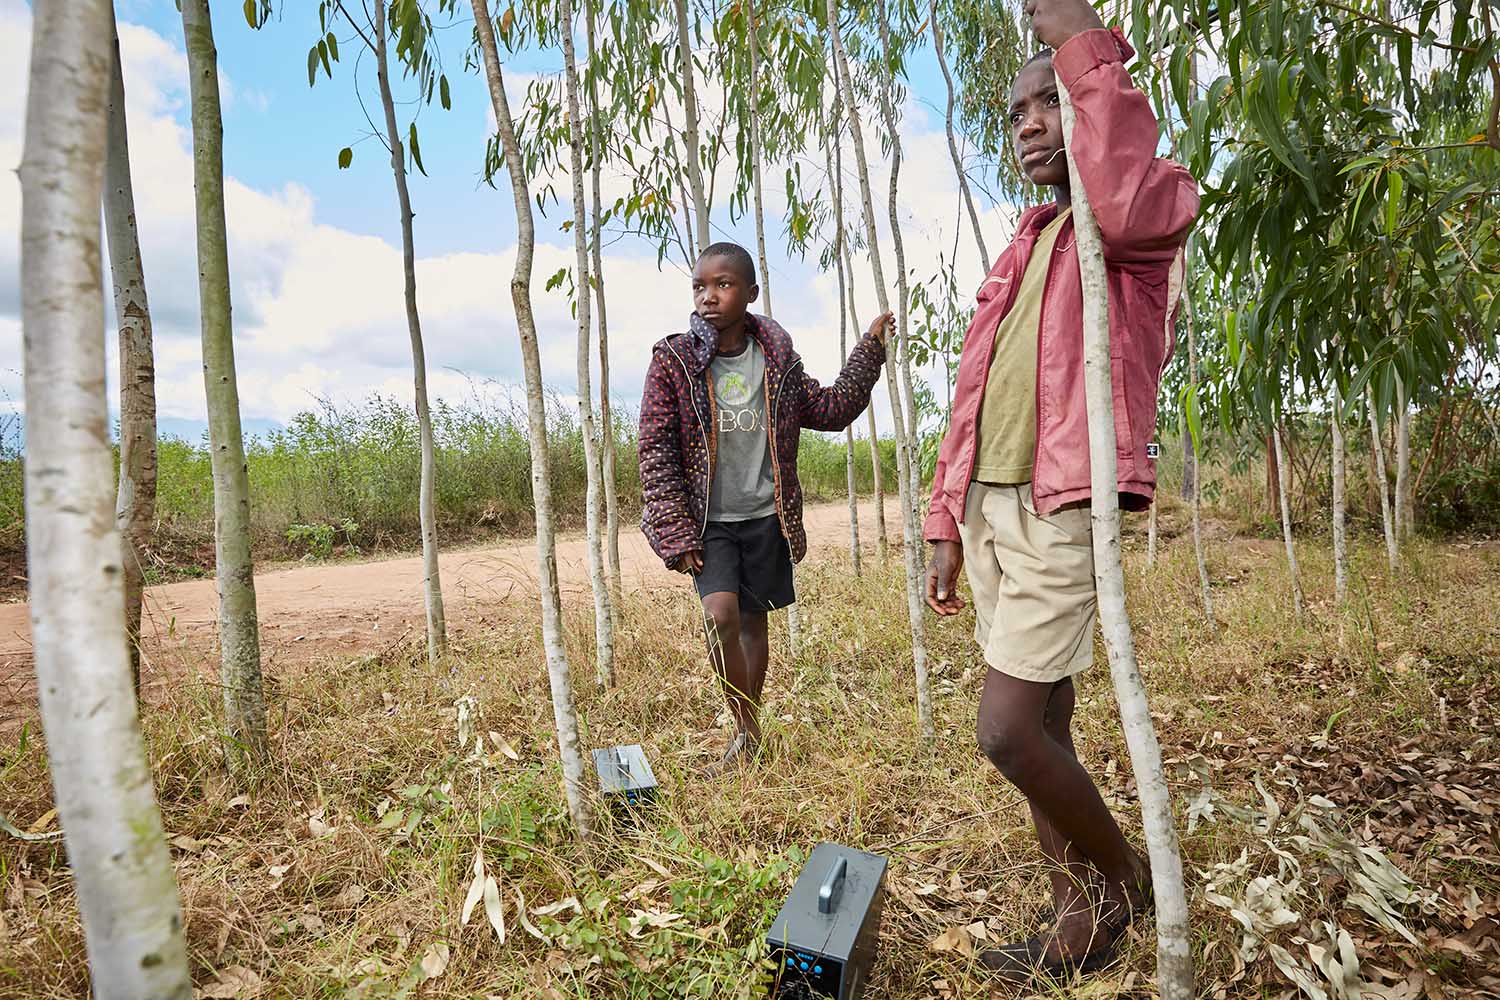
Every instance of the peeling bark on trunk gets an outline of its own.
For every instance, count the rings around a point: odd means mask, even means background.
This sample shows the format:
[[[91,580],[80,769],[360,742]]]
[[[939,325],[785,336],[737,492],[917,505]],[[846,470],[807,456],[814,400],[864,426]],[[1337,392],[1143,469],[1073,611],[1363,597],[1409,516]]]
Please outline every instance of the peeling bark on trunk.
[[[1280,508],[1282,527],[1292,591],[1294,614],[1300,618],[1303,613],[1303,598],[1299,571],[1294,547],[1290,503],[1290,473],[1280,428],[1276,427],[1271,432],[1278,470],[1277,496]]]
[[[542,629],[566,799],[571,818],[583,838],[590,834],[591,810],[585,790],[577,720],[562,629],[560,599],[557,576],[554,525],[543,385],[531,290],[535,245],[535,228],[525,167],[505,89],[495,34],[485,0],[472,0],[478,38],[504,159],[511,179],[518,231],[518,245],[515,269],[510,285],[520,341],[526,388],[534,505],[536,522]]]
[[[25,520],[34,662],[51,776],[87,950],[94,998],[188,1000],[192,995],[180,907],[131,687],[122,569],[123,543],[113,515],[116,502],[107,416],[100,219],[111,103],[111,9],[106,0],[87,0],[71,4],[38,3],[34,11],[21,166],[21,298],[26,426]]]
[[[403,147],[395,113],[389,74],[384,2],[378,2],[372,7],[377,77],[399,207],[403,254],[404,299],[413,366],[415,410],[419,429],[420,457],[419,518],[422,541],[428,663],[435,668],[447,651],[445,616],[440,577],[435,508],[435,450],[426,379],[425,352],[417,303],[413,219]]]
[[[934,50],[945,82],[947,96],[945,126],[947,141],[964,204],[971,222],[983,269],[987,273],[994,262],[988,251],[955,135],[954,118],[956,99],[954,83],[946,57],[943,31],[936,0],[929,0],[929,23],[931,27]]]
[[[118,35],[110,6],[112,45],[108,130],[105,151],[103,204],[118,333],[120,381],[120,467],[115,518],[123,540],[124,603],[132,679],[137,698],[140,690],[140,639],[145,552],[151,542],[157,487],[156,407],[153,334],[136,224]]]
[[[1126,606],[1120,540],[1115,420],[1111,374],[1108,287],[1102,243],[1078,169],[1069,158],[1070,186],[1084,308],[1084,359],[1091,467],[1091,516],[1099,615],[1141,805],[1157,909],[1159,993],[1166,1000],[1190,1000],[1194,995],[1187,906],[1176,830],[1158,743],[1142,678],[1139,674]],[[1063,81],[1057,80],[1065,147],[1072,144],[1074,109]]]
[[[926,657],[924,603],[921,588],[923,551],[915,519],[915,499],[912,495],[911,467],[914,460],[905,424],[903,403],[897,369],[906,358],[888,346],[885,369],[897,447],[898,469],[898,493],[902,516],[904,568],[916,690],[919,727],[924,739],[935,737]],[[838,86],[848,115],[855,152],[871,264],[879,307],[883,313],[890,308],[883,270],[875,212],[859,112],[839,25],[837,0],[827,0],[827,10],[835,57]],[[900,361],[891,360],[894,352]]]
[[[602,210],[601,177],[605,147],[595,68],[596,48],[595,0],[584,0],[587,4],[587,41],[590,70],[588,80],[592,145],[591,170],[593,206],[591,243],[600,368],[600,432],[605,514],[605,555],[610,588],[610,609],[617,626],[623,604],[623,590],[619,545],[619,507],[617,493],[616,446],[610,396],[610,358],[604,277],[602,265]]]
[[[1335,576],[1335,600],[1341,605],[1347,600],[1346,490],[1346,461],[1344,435],[1341,416],[1342,401],[1339,389],[1335,382],[1331,390],[1332,466],[1332,527]]]
[[[577,281],[577,384],[581,435],[583,440],[586,477],[586,542],[595,619],[596,647],[596,679],[601,688],[614,685],[614,657],[611,600],[604,567],[602,540],[600,536],[600,510],[603,475],[592,403],[590,352],[591,311],[588,221],[584,188],[584,130],[575,52],[572,0],[561,0],[558,26],[564,49],[566,98],[570,117],[569,137],[573,200],[573,228]]]
[[[226,719],[225,745],[232,767],[239,769],[265,758],[266,726],[251,545],[248,471],[244,451],[235,368],[223,183],[222,126],[217,64],[208,0],[180,0],[190,81],[202,346],[214,490],[216,575],[219,593],[219,634],[221,646],[221,682]]]

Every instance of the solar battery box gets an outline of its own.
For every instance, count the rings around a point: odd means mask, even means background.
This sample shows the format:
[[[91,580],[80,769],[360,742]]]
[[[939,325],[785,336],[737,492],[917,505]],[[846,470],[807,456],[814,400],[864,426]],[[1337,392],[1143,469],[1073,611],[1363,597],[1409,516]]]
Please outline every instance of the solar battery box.
[[[772,926],[768,939],[770,961],[774,963],[770,996],[783,1000],[810,1000],[815,997],[854,1000],[862,996],[875,955],[885,892],[886,858],[826,842],[814,850]]]
[[[612,808],[627,815],[650,804],[657,797],[657,783],[640,745],[627,745],[593,750],[592,755],[598,776],[601,793]]]

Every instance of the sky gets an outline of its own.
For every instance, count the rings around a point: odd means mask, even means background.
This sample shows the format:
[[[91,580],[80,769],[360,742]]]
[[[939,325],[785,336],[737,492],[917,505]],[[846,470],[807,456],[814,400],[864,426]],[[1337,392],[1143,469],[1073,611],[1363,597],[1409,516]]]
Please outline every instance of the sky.
[[[237,2],[213,8],[224,116],[224,158],[236,358],[243,419],[251,430],[280,424],[325,400],[348,405],[378,393],[409,401],[412,393],[410,345],[403,300],[399,221],[389,155],[371,134],[359,99],[379,115],[372,71],[355,63],[356,39],[343,42],[334,77],[308,87],[306,53],[318,34],[315,4],[286,4],[260,32],[248,28]],[[508,180],[484,185],[481,170],[493,119],[484,81],[462,65],[473,25],[466,21],[440,31],[438,41],[452,89],[452,109],[423,108],[418,119],[426,174],[411,174],[419,304],[432,397],[458,402],[479,387],[519,394],[522,375],[509,284],[516,248],[514,211]],[[171,0],[117,0],[136,208],[156,347],[159,414],[164,428],[202,426],[205,414],[199,338],[190,123],[180,14]],[[957,244],[960,288],[977,288],[985,273],[966,220],[958,234],[958,189],[943,130],[943,85],[930,49],[911,57],[910,95],[903,109],[905,154],[900,210],[909,270],[926,280]],[[632,236],[606,241],[604,272],[610,320],[612,398],[634,409],[653,342],[685,328],[692,307],[689,279],[678,263],[658,265],[655,248]],[[811,375],[829,383],[840,368],[836,275],[772,249],[769,275],[778,320],[789,329]],[[552,181],[565,200],[537,218],[536,303],[544,382],[563,397],[576,397],[576,328],[564,290],[544,291],[545,277],[573,262],[572,234],[563,230],[570,179],[563,174]],[[20,186],[13,168],[0,179],[0,412],[20,412],[23,398],[19,286]],[[32,13],[24,0],[0,0],[0,162],[17,166],[21,158]],[[560,52],[526,52],[506,66],[512,106],[519,109],[528,80],[561,70]],[[768,241],[778,247],[784,199],[783,164],[766,167]],[[1013,210],[981,200],[981,220],[989,247],[1003,247],[1013,224]],[[855,261],[860,330],[877,314],[868,264]],[[751,220],[730,221],[727,209],[714,213],[715,237],[755,246]],[[867,141],[877,205],[883,205],[889,169],[870,121]],[[857,186],[851,149],[845,156],[846,211],[857,220]],[[113,328],[107,338],[111,401],[117,397]],[[885,391],[876,387],[876,418],[889,428]],[[605,200],[624,191],[623,179],[606,175]],[[351,168],[338,170],[337,154],[346,145],[355,149]],[[886,272],[894,276],[893,254],[882,225]],[[803,165],[804,177],[821,176],[821,158]],[[415,107],[397,108],[403,127]],[[716,201],[728,205],[727,180]]]

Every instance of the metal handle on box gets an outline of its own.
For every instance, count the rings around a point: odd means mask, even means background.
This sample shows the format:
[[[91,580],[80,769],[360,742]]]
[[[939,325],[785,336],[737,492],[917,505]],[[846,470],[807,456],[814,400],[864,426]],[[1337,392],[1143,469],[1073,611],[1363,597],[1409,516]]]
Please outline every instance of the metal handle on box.
[[[846,857],[839,857],[820,886],[818,896],[818,909],[821,914],[830,914],[834,912],[842,895],[846,881],[848,864]]]

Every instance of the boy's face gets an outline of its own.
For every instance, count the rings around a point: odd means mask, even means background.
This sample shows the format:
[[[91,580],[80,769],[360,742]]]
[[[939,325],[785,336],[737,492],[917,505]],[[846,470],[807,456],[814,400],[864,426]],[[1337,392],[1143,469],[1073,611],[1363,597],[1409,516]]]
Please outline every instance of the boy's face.
[[[702,318],[720,331],[731,328],[743,320],[749,306],[758,299],[759,286],[749,282],[730,258],[719,256],[708,256],[699,260],[694,268],[692,276],[695,309]]]
[[[1029,63],[1021,70],[1012,87],[1008,119],[1016,153],[1023,171],[1031,181],[1039,186],[1065,186],[1068,182],[1067,158],[1064,147],[1057,88],[1051,60],[1043,58]]]

